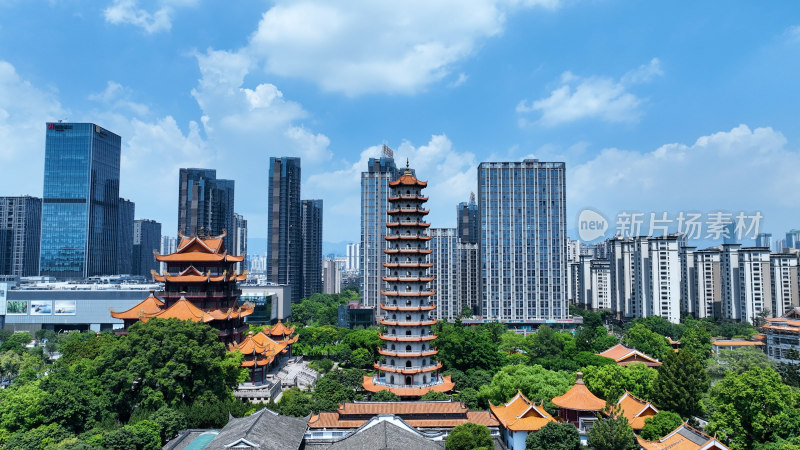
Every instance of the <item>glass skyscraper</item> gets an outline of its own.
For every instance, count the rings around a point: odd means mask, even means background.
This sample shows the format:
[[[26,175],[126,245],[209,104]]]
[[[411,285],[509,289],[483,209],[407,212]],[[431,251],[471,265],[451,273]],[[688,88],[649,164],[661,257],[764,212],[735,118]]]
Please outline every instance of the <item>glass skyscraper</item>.
[[[302,295],[302,234],[300,189],[301,185],[301,167],[300,158],[294,157],[271,157],[268,178],[268,234],[267,259],[268,281],[280,284],[291,284],[291,302],[298,302]]]
[[[114,274],[117,270],[117,242],[121,141],[121,137],[92,123],[59,123],[46,123],[45,170],[44,174],[40,271],[42,275],[69,278]]]
[[[567,291],[565,180],[565,164],[561,162],[541,162],[536,160],[527,159],[521,162],[482,162],[478,168],[479,190],[479,206],[481,225],[480,260],[481,265],[482,315],[484,319],[507,322],[532,320],[563,319],[568,316]]]
[[[195,168],[181,168],[179,172],[179,207],[178,230],[188,236],[201,234],[210,235],[221,235],[224,228],[226,235],[223,239],[226,248],[229,252],[233,250],[235,229],[234,216],[234,201],[235,181],[216,178],[216,170]]]
[[[323,202],[320,198],[310,200],[302,200],[301,212],[302,230],[302,298],[309,298],[312,294],[323,292],[322,279],[322,245],[323,223]]]

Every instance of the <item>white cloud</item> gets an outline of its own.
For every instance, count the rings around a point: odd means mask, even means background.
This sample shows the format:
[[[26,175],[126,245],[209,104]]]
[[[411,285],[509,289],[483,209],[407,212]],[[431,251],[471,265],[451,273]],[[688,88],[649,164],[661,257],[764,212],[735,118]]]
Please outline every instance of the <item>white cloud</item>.
[[[113,0],[112,4],[104,10],[104,16],[106,21],[114,25],[124,24],[128,24],[142,28],[146,32],[151,34],[163,31],[167,31],[171,29],[173,15],[176,7],[194,6],[198,0],[162,0],[154,2],[148,10],[144,7],[139,7],[139,0]]]
[[[114,110],[128,110],[139,116],[143,116],[149,114],[149,108],[145,105],[131,100],[132,93],[130,89],[125,87],[120,84],[113,81],[108,81],[106,87],[103,91],[89,95],[88,99],[99,103]]]
[[[295,1],[280,0],[264,14],[249,44],[248,52],[260,61],[267,72],[288,77],[297,77],[316,83],[326,91],[341,92],[351,96],[369,93],[413,93],[445,78],[458,63],[476,51],[483,41],[502,32],[508,14],[523,8],[538,6],[553,9],[559,4],[558,0],[523,1],[507,0],[475,0],[466,4],[459,0],[387,2],[305,0]]]
[[[433,135],[427,145],[415,146],[407,141],[402,142],[394,152],[394,158],[398,167],[404,167],[407,157],[418,178],[429,181],[426,193],[430,199],[427,205],[431,211],[428,218],[433,227],[455,227],[455,207],[458,202],[467,201],[470,193],[476,190],[476,179],[477,161],[473,153],[460,152],[453,148],[452,142],[444,135]],[[359,229],[360,217],[359,213],[360,201],[360,173],[367,170],[369,157],[380,157],[381,145],[367,147],[360,154],[359,160],[354,163],[344,163],[342,168],[314,174],[310,176],[303,186],[305,198],[324,198],[325,224],[335,224],[325,226],[325,241],[339,241],[358,237],[353,231]]]
[[[523,99],[516,107],[517,114],[536,112],[542,113],[537,123],[547,126],[552,126],[584,119],[596,119],[608,122],[636,122],[641,115],[640,106],[643,100],[628,91],[631,85],[649,82],[653,78],[662,74],[659,60],[655,57],[649,63],[627,73],[618,81],[609,78],[597,77],[582,78],[568,71],[562,74],[558,87],[551,92],[550,96],[530,103]],[[521,115],[520,125],[528,124],[528,119]]]
[[[19,195],[24,194],[41,195],[44,157],[45,122],[68,118],[70,113],[59,103],[56,92],[50,92],[36,87],[19,75],[12,64],[4,60],[0,61],[0,105],[0,162],[5,169],[0,179],[3,195]]]
[[[788,27],[785,31],[784,34],[788,42],[796,43],[800,41],[800,25],[796,25]]]
[[[793,212],[800,206],[800,198],[794,194],[800,190],[800,180],[796,175],[796,168],[800,163],[800,150],[787,148],[787,140],[781,133],[769,127],[751,129],[744,124],[730,130],[703,136],[690,145],[671,143],[645,153],[613,148],[604,149],[592,159],[573,165],[568,165],[567,198],[572,214],[585,207],[592,207],[612,218],[620,211],[662,212],[695,211],[706,213],[721,210],[753,212],[761,211],[765,218],[764,226],[776,233],[797,226]],[[574,218],[570,216],[570,227]]]

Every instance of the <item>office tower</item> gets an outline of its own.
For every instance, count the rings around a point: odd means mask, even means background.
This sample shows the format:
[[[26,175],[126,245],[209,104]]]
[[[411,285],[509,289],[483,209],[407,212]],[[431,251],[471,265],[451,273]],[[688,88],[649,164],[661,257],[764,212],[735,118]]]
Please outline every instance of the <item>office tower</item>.
[[[234,213],[233,238],[233,254],[235,255],[247,257],[247,220],[242,215]],[[245,268],[244,266],[245,262],[240,262],[235,264],[236,271],[241,273]]]
[[[342,273],[343,261],[326,258],[323,263],[323,272],[322,276],[323,280],[323,292],[326,294],[336,294],[341,293]]]
[[[470,202],[462,202],[457,205],[457,228],[458,238],[465,243],[478,243],[480,239],[480,219],[478,207],[475,198],[475,193],[470,193]]]
[[[561,162],[543,162],[528,159],[522,162],[482,162],[478,169],[479,197],[478,201],[481,223],[481,261],[482,315],[485,320],[514,321],[537,319],[565,319],[569,313],[566,300],[567,288],[565,180],[565,164]]]
[[[755,247],[763,247],[772,248],[772,234],[768,233],[758,233],[755,239]]]
[[[387,328],[380,335],[382,343],[379,353],[386,357],[374,367],[378,370],[373,378],[365,377],[363,388],[372,392],[387,389],[399,396],[418,397],[432,390],[449,392],[454,384],[446,377],[441,377],[439,373],[443,363],[435,361],[437,352],[431,343],[436,337],[431,328],[436,322],[432,317],[432,311],[437,307],[430,302],[430,297],[434,294],[429,283],[433,281],[429,269],[433,264],[427,261],[429,256],[427,229],[431,225],[423,220],[429,212],[423,208],[427,198],[421,194],[427,183],[419,181],[407,167],[402,176],[389,184],[391,191],[386,227],[390,230],[385,238],[387,245],[384,251],[388,257],[380,306],[381,316],[379,323]]]
[[[286,284],[291,285],[291,293],[290,298],[292,302],[300,301],[302,294],[302,246],[301,199],[300,195],[301,181],[301,171],[300,158],[292,157],[271,157],[268,178],[268,222],[267,269],[268,281],[279,284]]]
[[[319,199],[314,200],[302,200],[301,212],[302,232],[302,298],[308,298],[315,293],[321,293],[323,289],[322,282],[322,242],[323,216],[323,201]]]
[[[480,252],[478,243],[466,243],[459,241],[458,246],[458,260],[459,264],[458,269],[458,293],[462,307],[468,306],[473,315],[480,315]]]
[[[798,258],[797,254],[776,253],[770,256],[771,279],[772,283],[771,290],[772,297],[771,314],[772,317],[780,317],[800,305],[800,286],[798,283]]]
[[[161,238],[160,250],[159,253],[163,255],[166,254],[170,254],[175,252],[177,248],[177,238],[175,237],[162,235]],[[166,269],[166,263],[160,261],[158,269],[159,273],[163,273]]]
[[[609,271],[610,285],[610,308],[618,318],[642,318],[650,316],[659,316],[673,323],[679,323],[682,290],[681,281],[681,264],[678,250],[679,242],[677,235],[654,237],[641,236],[632,238],[625,238],[616,236],[609,241],[610,259]]]
[[[179,172],[179,181],[178,230],[187,236],[199,235],[212,236],[221,235],[226,232],[223,241],[227,249],[233,249],[234,233],[234,196],[235,184],[234,180],[216,179],[216,170],[210,169],[188,168],[181,168]]]
[[[775,245],[775,252],[777,253],[781,253],[786,249],[789,248],[785,245],[786,241],[785,239],[777,239]]]
[[[800,249],[800,230],[794,229],[786,233],[785,239],[783,243],[784,248]]]
[[[362,278],[362,305],[373,308],[379,304],[383,270],[382,264],[386,261],[386,256],[383,252],[385,245],[387,211],[389,192],[389,182],[398,179],[399,172],[395,164],[392,151],[384,145],[382,158],[369,158],[367,171],[361,173],[361,224],[360,267]]]
[[[133,238],[132,275],[144,276],[147,280],[151,279],[151,271],[159,271],[159,265],[154,256],[154,252],[158,252],[161,247],[161,224],[157,221],[146,219],[139,219],[134,221],[133,230]]]
[[[109,275],[117,272],[117,247],[121,137],[92,123],[60,123],[47,123],[43,193],[40,271],[41,275],[63,278],[78,278],[99,275]]]
[[[360,260],[359,256],[360,252],[360,243],[348,243],[346,249],[346,263],[345,270],[349,272],[354,271],[358,271],[360,267]]]
[[[459,234],[455,228],[430,228],[429,236],[421,239],[429,239],[430,255],[428,259],[433,265],[429,272],[429,276],[432,276],[431,287],[434,293],[430,298],[430,302],[437,307],[431,313],[438,320],[454,321],[462,313],[463,305],[458,286],[459,276],[458,266],[459,262]]]
[[[39,274],[39,268],[41,229],[42,199],[28,196],[19,197],[0,197],[0,275],[35,276]]]
[[[118,214],[117,253],[117,267],[116,274],[132,274],[133,269],[132,254],[133,256],[134,233],[135,203],[131,201],[120,197],[119,202]]]

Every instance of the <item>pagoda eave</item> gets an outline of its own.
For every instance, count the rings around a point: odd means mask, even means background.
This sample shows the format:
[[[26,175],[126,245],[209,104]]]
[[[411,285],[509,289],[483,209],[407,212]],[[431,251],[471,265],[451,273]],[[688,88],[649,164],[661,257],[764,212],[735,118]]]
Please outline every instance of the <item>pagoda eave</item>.
[[[436,339],[437,335],[427,335],[423,336],[419,335],[415,336],[414,335],[396,336],[380,334],[379,335],[380,340],[399,342],[418,342],[431,341]]]
[[[374,363],[373,367],[377,370],[385,372],[398,373],[408,375],[431,372],[437,371],[442,368],[442,363],[438,362],[437,364],[425,367],[413,367],[409,368],[405,367],[393,367],[383,366],[378,363]]]
[[[378,353],[385,356],[398,357],[421,357],[432,356],[438,353],[437,349],[432,350],[417,352],[407,352],[391,351],[379,348]]]
[[[430,326],[436,324],[436,320],[423,321],[413,322],[409,322],[399,321],[393,320],[379,319],[379,323],[383,325],[392,326],[408,326],[412,327],[423,326]]]
[[[379,305],[380,309],[388,311],[414,312],[421,312],[434,310],[436,307],[435,305],[417,306],[405,306],[387,305]]]

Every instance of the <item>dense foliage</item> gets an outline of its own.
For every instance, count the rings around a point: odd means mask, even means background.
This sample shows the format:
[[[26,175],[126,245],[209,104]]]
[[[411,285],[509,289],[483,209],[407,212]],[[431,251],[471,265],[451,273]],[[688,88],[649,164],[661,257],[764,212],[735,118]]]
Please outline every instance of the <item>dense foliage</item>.
[[[484,449],[488,450],[494,448],[490,432],[488,427],[470,422],[456,426],[448,435],[445,441],[445,450],[469,450]]]
[[[672,353],[664,360],[653,385],[653,401],[660,408],[675,412],[685,418],[689,418],[702,412],[700,401],[703,394],[709,389],[709,379],[702,363],[695,358],[694,353],[687,351],[681,351],[677,353]]]
[[[580,436],[576,427],[572,424],[561,422],[550,422],[535,433],[529,433],[526,439],[526,450],[581,450],[583,446],[581,445]]]
[[[657,370],[646,366],[642,363],[635,363],[627,366],[612,365],[600,366],[589,366],[584,369],[583,378],[588,389],[598,397],[613,403],[615,403],[627,390],[639,399],[651,399],[653,392],[653,386],[658,374]]]
[[[633,430],[625,417],[618,411],[611,411],[608,417],[602,418],[595,422],[588,433],[588,440],[589,448],[595,450],[635,450],[639,449]]]
[[[645,419],[645,425],[640,434],[643,439],[650,440],[656,440],[660,439],[682,425],[683,421],[679,414],[669,411],[662,410],[658,412],[655,416]]]

